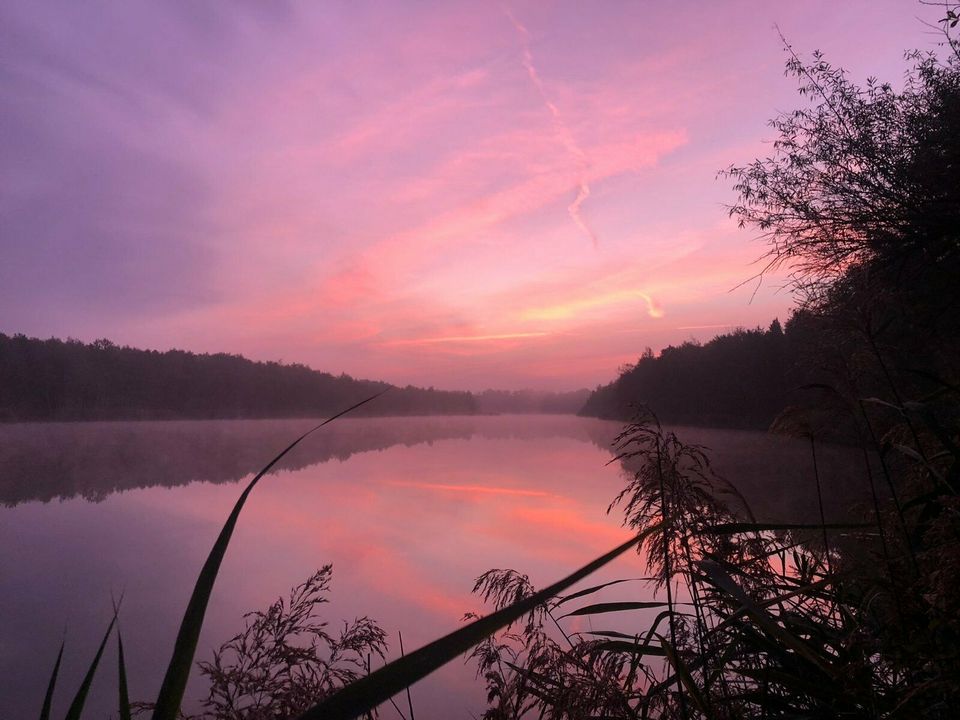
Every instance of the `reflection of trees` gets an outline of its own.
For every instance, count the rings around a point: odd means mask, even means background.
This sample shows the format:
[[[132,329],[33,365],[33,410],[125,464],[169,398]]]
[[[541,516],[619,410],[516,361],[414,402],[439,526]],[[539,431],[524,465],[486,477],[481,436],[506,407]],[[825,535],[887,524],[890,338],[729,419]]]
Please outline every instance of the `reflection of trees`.
[[[273,420],[269,421],[192,421],[117,423],[39,424],[0,426],[0,501],[10,506],[26,501],[78,496],[99,501],[115,491],[155,486],[180,486],[197,480],[215,483],[236,482],[261,468],[270,457],[296,437],[311,421],[297,420]],[[356,453],[469,435],[469,423],[442,423],[432,418],[417,418],[402,422],[386,420],[340,421],[298,448],[278,464],[278,469],[291,471],[332,460],[344,461]]]
[[[117,491],[158,486],[180,486],[196,481],[219,483],[236,482],[249,475],[311,423],[305,420],[185,421],[122,423],[72,423],[0,425],[0,502],[11,507],[22,502],[77,497],[98,501]],[[431,417],[342,419],[313,436],[280,462],[279,469],[293,471],[333,460],[346,461],[354,454],[442,441],[478,438],[532,441],[553,438],[584,442],[612,453],[611,442],[620,430],[618,423],[570,416],[501,416],[493,417]],[[739,486],[768,518],[811,517],[816,508],[808,495],[810,455],[805,441],[748,431],[685,427],[684,436],[709,447],[719,472]],[[845,506],[863,492],[850,469],[854,459],[847,448],[824,446],[819,457],[827,495]]]
[[[816,495],[811,492],[812,461],[809,443],[803,439],[753,431],[670,426],[689,442],[706,448],[713,468],[718,476],[731,483],[744,495],[757,516],[769,521],[790,522],[813,522],[819,519]],[[843,445],[820,443],[817,447],[818,468],[824,488],[824,496],[832,517],[847,517],[851,508],[868,500],[868,487],[863,479],[863,460],[860,451]],[[621,465],[628,476],[638,470],[634,461],[625,457]],[[606,437],[603,442],[609,447],[612,437]]]
[[[308,420],[244,420],[236,421],[200,421],[25,424],[0,425],[0,502],[9,506],[28,501],[79,496],[99,501],[115,491],[156,486],[179,486],[195,481],[219,483],[236,482],[258,470],[268,459],[311,424]],[[477,436],[524,439],[559,437],[588,441],[588,433],[607,425],[570,416],[531,417],[427,417],[342,419],[313,436],[278,464],[278,469],[290,471],[333,460],[344,461],[357,453]],[[608,428],[601,443],[606,443],[615,430]]]

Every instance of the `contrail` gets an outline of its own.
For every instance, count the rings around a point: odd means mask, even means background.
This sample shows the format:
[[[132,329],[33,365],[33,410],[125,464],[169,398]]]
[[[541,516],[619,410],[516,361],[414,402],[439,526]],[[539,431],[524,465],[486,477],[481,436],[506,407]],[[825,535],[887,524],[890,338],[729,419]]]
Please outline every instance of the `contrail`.
[[[518,21],[509,8],[504,8],[505,13],[521,37],[523,45],[523,65],[528,75],[552,117],[556,134],[569,154],[574,157],[577,162],[579,173],[577,196],[567,208],[570,217],[583,233],[589,237],[595,248],[598,247],[599,242],[596,234],[584,219],[580,211],[582,205],[591,193],[586,178],[589,162],[584,152],[577,143],[563,119],[558,107],[550,100],[534,63],[529,44],[530,34],[524,25]]]
[[[658,302],[651,296],[645,293],[637,293],[645,300],[649,317],[656,319],[662,318],[664,315],[664,311]]]

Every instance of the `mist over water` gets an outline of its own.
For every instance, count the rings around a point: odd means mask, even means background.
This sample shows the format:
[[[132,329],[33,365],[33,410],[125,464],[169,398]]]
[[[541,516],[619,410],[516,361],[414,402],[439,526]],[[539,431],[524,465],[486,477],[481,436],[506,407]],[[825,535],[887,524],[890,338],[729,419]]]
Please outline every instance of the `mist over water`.
[[[321,611],[334,630],[345,620],[370,615],[389,633],[392,658],[398,654],[397,630],[409,651],[459,626],[464,612],[484,609],[470,593],[475,578],[489,568],[510,567],[529,574],[535,586],[545,585],[626,539],[618,512],[604,512],[623,484],[623,467],[609,463],[618,423],[568,416],[499,416],[489,417],[343,419],[300,445],[255,491],[242,515],[217,583],[198,649],[199,661],[242,628],[244,612],[263,608],[328,562],[334,566],[331,600]],[[0,717],[29,717],[37,713],[60,640],[67,633],[60,701],[76,688],[110,618],[111,596],[124,595],[121,619],[133,699],[149,700],[155,693],[195,576],[240,490],[239,485],[311,422],[299,420],[0,425],[0,560],[0,616],[2,620]],[[799,521],[813,516],[808,446],[803,442],[748,432],[686,428],[679,431],[684,440],[709,445],[717,469],[745,491],[758,517]],[[466,717],[483,709],[483,690],[470,663],[454,662],[412,689],[417,717]],[[857,474],[844,451],[825,447],[820,460],[830,513],[841,513],[841,498],[856,496]],[[115,657],[106,655],[87,712],[103,716],[115,711]],[[643,559],[631,554],[587,582],[644,575]],[[202,677],[193,678],[186,709],[196,709],[205,692]],[[623,599],[622,587],[598,598]],[[639,584],[628,592],[650,594]]]

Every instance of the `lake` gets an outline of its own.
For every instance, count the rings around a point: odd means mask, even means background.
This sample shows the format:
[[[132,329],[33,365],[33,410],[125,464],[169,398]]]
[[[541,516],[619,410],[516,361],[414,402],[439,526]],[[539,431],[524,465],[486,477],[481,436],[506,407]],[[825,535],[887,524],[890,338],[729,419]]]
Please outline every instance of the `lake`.
[[[605,509],[624,484],[624,469],[611,461],[610,443],[620,429],[619,423],[569,416],[475,416],[337,420],[302,443],[256,488],[244,510],[217,581],[196,657],[209,661],[213,649],[242,629],[245,612],[264,608],[326,563],[333,563],[332,593],[321,613],[333,627],[366,614],[389,632],[390,658],[398,656],[397,630],[408,651],[460,626],[465,612],[483,610],[470,591],[477,576],[491,568],[514,568],[528,574],[537,587],[550,583],[630,537],[618,512]],[[156,693],[195,577],[241,489],[241,484],[313,422],[298,420],[0,424],[0,678],[0,718],[36,717],[61,639],[67,640],[54,716],[63,715],[111,617],[111,597],[123,596],[121,620],[132,699],[149,700]],[[684,428],[680,437],[710,447],[716,470],[738,485],[763,520],[810,520],[816,509],[809,444],[754,432]],[[484,706],[484,691],[472,664],[458,659],[411,690],[418,719],[479,716]],[[844,519],[837,509],[862,492],[864,479],[843,448],[821,448],[818,457],[831,520]],[[84,716],[105,718],[116,711],[116,647],[110,643]],[[631,553],[585,583],[644,574],[643,558]],[[628,592],[617,586],[593,597],[602,600],[633,599],[650,591],[634,584]],[[187,710],[197,710],[204,693],[203,677],[195,676],[188,690]],[[388,706],[381,716],[397,716]]]

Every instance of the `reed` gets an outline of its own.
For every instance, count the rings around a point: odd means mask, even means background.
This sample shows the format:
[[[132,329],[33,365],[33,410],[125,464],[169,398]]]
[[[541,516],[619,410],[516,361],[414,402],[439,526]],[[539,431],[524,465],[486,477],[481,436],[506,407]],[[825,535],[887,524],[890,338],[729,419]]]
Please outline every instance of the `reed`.
[[[518,718],[527,713],[544,717],[702,718],[945,717],[960,691],[955,620],[944,612],[955,604],[941,583],[937,595],[923,595],[911,576],[893,577],[886,559],[896,550],[901,567],[909,569],[909,554],[903,542],[893,548],[883,526],[899,515],[911,525],[916,543],[919,514],[911,522],[905,512],[924,506],[938,532],[935,543],[927,526],[920,560],[937,558],[942,567],[931,571],[936,579],[958,567],[960,544],[956,511],[960,506],[952,497],[922,495],[878,514],[879,501],[863,521],[826,523],[821,503],[819,524],[769,523],[739,519],[750,511],[734,488],[713,474],[705,448],[687,445],[660,426],[654,415],[645,411],[617,438],[618,458],[640,463],[611,508],[622,504],[626,523],[635,530],[658,525],[646,544],[649,591],[645,598],[588,604],[567,612],[558,619],[590,617],[597,625],[617,611],[618,627],[634,625],[633,632],[593,626],[589,633],[560,628],[569,647],[549,635],[544,612],[608,587],[622,592],[623,580],[546,601],[520,630],[490,639],[474,655],[491,698],[486,720]],[[508,569],[478,584],[479,596],[499,608],[505,597],[497,588],[525,586],[515,580],[520,574]],[[911,472],[929,473],[929,458],[957,464],[942,451],[909,456]],[[916,632],[910,648],[900,646],[906,626]],[[922,627],[933,615],[938,618],[938,631]],[[690,602],[677,603],[677,587]],[[649,609],[662,609],[650,623]],[[735,513],[727,500],[733,498],[740,509]],[[941,491],[950,492],[950,483],[940,483]]]

